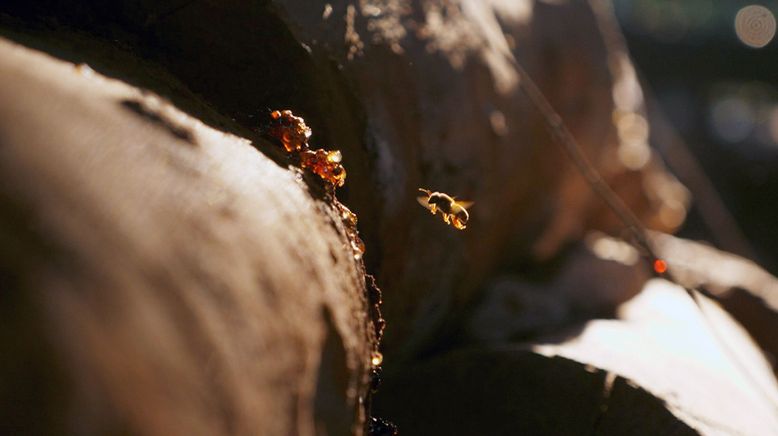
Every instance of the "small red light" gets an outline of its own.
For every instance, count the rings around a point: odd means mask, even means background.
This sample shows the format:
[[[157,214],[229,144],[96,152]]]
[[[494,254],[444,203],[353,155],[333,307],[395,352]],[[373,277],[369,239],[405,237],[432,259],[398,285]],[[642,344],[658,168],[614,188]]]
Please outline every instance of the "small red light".
[[[667,264],[664,260],[660,259],[656,259],[654,262],[653,266],[656,273],[661,274],[665,273],[667,270]]]

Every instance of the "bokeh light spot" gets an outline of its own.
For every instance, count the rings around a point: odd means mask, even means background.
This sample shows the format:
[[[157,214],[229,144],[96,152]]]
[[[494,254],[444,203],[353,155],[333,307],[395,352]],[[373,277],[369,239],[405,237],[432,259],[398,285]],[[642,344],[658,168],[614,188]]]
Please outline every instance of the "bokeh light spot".
[[[778,106],[777,104],[773,110],[771,111],[768,119],[770,136],[773,142],[773,145],[778,146]]]
[[[755,121],[755,115],[753,110],[744,99],[736,97],[728,97],[717,101],[712,107],[710,117],[710,121],[714,132],[720,139],[730,143],[738,143],[744,141],[751,133],[754,127]]]
[[[650,161],[651,155],[651,151],[649,147],[646,143],[625,143],[620,145],[617,151],[618,156],[622,164],[627,168],[634,171],[640,170]]]
[[[490,124],[494,133],[499,136],[507,136],[508,132],[507,120],[502,112],[498,110],[493,110],[489,117]]]
[[[765,46],[774,38],[776,31],[776,19],[770,10],[762,6],[756,5],[749,5],[739,10],[735,19],[735,29],[737,36],[742,43],[753,48],[760,48]]]
[[[619,239],[613,238],[599,232],[590,232],[585,239],[586,244],[593,254],[601,259],[613,261],[629,266],[635,265],[639,259],[639,253],[633,246]]]
[[[371,365],[374,367],[380,366],[382,364],[383,360],[383,356],[380,352],[376,351],[374,351],[371,356]]]

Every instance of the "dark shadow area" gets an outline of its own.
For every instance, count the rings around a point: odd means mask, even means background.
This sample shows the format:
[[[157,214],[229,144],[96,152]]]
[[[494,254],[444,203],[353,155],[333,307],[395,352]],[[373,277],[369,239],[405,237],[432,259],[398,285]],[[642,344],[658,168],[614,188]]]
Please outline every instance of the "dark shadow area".
[[[143,102],[136,100],[124,99],[120,103],[124,108],[157,125],[169,132],[173,136],[193,146],[197,146],[193,133],[187,128],[176,124],[174,121],[167,118],[157,111],[143,104]]]
[[[342,406],[348,404],[347,395],[349,374],[345,359],[346,355],[346,350],[341,338],[335,326],[330,311],[325,308],[323,315],[324,322],[326,329],[324,346],[322,350],[314,401],[314,417],[317,427],[317,431],[324,431],[328,435],[349,434],[352,424],[356,421],[357,405],[353,404],[353,408],[349,410]]]
[[[749,332],[765,354],[768,360],[772,364],[774,372],[778,372],[778,338],[775,334],[774,326],[778,325],[778,313],[769,309],[763,300],[753,294],[755,293],[735,286],[731,292],[719,299],[721,303],[732,316],[748,328]]]
[[[661,401],[644,390],[630,386],[621,378],[608,382],[605,370],[585,369],[583,364],[559,357],[549,358],[526,350],[516,349],[472,349],[453,352],[419,364],[399,376],[388,379],[383,389],[384,393],[376,398],[376,411],[394,419],[404,435],[514,435],[518,434],[551,435],[571,434],[692,435],[697,433],[674,417]]]

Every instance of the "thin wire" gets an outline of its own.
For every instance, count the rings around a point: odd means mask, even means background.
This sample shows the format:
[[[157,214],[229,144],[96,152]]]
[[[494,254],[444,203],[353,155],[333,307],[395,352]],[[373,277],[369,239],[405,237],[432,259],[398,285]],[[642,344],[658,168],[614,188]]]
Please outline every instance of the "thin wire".
[[[511,58],[516,69],[520,76],[520,87],[540,112],[556,142],[560,145],[590,186],[607,204],[651,258],[652,262],[658,259],[649,242],[642,224],[632,211],[613,191],[586,157],[576,140],[564,123],[561,117],[552,107],[542,92],[515,58]]]

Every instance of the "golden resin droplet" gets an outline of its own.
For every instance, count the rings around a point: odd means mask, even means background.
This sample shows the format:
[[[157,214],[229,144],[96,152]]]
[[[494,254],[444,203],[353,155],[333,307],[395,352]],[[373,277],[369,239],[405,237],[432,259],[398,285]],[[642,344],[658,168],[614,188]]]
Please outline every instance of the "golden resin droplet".
[[[342,155],[340,151],[338,150],[333,150],[335,151],[331,151],[327,154],[327,158],[328,162],[333,163],[340,163],[342,160]]]
[[[376,351],[374,351],[371,356],[371,365],[374,367],[380,366],[382,364],[383,360],[383,356],[380,352]]]
[[[322,149],[315,150],[304,150],[299,154],[302,168],[309,170],[321,178],[335,187],[340,187],[344,185],[346,177],[346,172],[342,165],[339,163],[341,155],[337,150],[328,152]]]
[[[267,133],[282,143],[285,150],[289,153],[296,152],[308,148],[307,142],[312,133],[311,129],[306,125],[304,119],[296,116],[289,110],[273,111],[271,114],[271,122],[267,129]]]
[[[351,242],[352,247],[355,252],[360,254],[360,255],[364,254],[365,250],[365,245],[363,241],[357,236],[353,234],[353,238]]]

